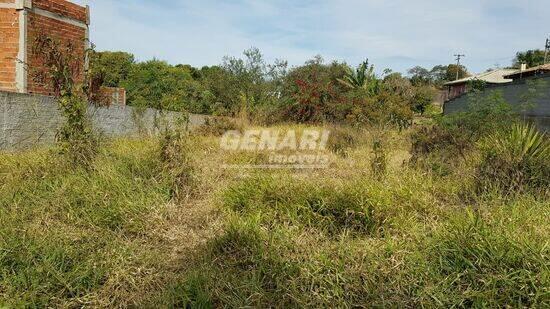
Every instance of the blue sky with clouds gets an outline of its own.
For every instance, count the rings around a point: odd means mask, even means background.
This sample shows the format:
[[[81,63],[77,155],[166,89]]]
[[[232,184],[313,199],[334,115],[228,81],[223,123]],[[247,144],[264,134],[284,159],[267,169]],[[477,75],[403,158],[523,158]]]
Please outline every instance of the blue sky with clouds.
[[[550,0],[466,0],[458,1],[436,0],[265,0],[227,0],[223,1],[205,0],[73,0],[78,3],[90,5],[92,15],[91,38],[99,50],[122,50],[134,53],[139,60],[162,59],[174,64],[181,63],[197,66],[219,64],[224,55],[239,56],[243,50],[253,46],[260,48],[268,60],[285,59],[292,65],[300,64],[319,53],[328,61],[334,60],[345,61],[354,65],[368,57],[380,71],[386,67],[400,72],[418,64],[427,67],[453,62],[453,53],[467,54],[464,63],[472,72],[480,72],[492,67],[509,65],[516,51],[544,47],[544,39],[550,35]]]

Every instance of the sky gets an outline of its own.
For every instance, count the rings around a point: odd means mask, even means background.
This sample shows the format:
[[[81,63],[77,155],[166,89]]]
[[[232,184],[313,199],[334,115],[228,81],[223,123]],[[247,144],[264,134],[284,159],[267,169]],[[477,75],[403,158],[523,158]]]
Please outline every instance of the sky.
[[[131,52],[141,61],[157,58],[173,64],[190,64],[197,67],[220,64],[224,56],[240,56],[244,50],[253,47],[259,48],[269,62],[279,59],[288,60],[290,65],[299,65],[317,55],[322,55],[326,62],[336,60],[355,65],[368,58],[379,72],[386,68],[401,72],[418,65],[430,68],[436,65],[454,63],[454,54],[466,54],[463,63],[472,72],[482,72],[490,68],[509,66],[517,51],[544,47],[546,38],[550,36],[550,4],[548,0],[465,0],[459,1],[435,0],[245,0],[72,0],[77,3],[91,5],[91,40],[99,50],[122,51]]]

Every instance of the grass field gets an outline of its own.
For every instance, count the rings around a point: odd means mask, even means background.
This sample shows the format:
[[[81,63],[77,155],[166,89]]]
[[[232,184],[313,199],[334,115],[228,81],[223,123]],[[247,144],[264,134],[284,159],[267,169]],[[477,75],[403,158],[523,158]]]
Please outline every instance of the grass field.
[[[157,139],[115,140],[105,144],[90,170],[69,167],[51,148],[0,156],[0,306],[17,307],[225,307],[536,307],[550,307],[550,200],[547,195],[528,193],[506,196],[493,192],[480,193],[475,189],[473,167],[477,158],[473,156],[442,174],[409,164],[410,134],[393,132],[387,136],[388,168],[386,177],[375,177],[371,171],[372,145],[371,133],[353,132],[355,143],[343,146],[346,154],[326,152],[332,160],[328,169],[302,171],[221,169],[223,163],[252,163],[262,159],[263,154],[221,151],[217,137],[209,135],[193,136],[186,141],[188,173],[185,196],[174,199],[174,187],[183,185],[159,155],[161,147]]]

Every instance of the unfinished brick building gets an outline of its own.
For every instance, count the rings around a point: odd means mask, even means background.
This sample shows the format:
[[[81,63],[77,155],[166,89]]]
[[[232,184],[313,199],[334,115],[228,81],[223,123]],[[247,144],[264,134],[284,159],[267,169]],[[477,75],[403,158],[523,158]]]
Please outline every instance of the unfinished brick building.
[[[37,35],[46,35],[63,43],[71,42],[75,47],[75,54],[83,59],[81,74],[83,74],[86,66],[84,55],[89,45],[89,8],[80,6],[65,0],[0,0],[0,90],[24,93],[32,93],[50,95],[52,91],[46,83],[34,80],[31,75],[32,71],[41,68],[41,58],[33,53],[32,45]]]

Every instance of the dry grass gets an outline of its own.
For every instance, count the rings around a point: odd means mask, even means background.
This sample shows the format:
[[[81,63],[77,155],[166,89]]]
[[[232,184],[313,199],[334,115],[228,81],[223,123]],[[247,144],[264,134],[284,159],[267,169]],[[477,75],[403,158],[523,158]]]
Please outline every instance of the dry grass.
[[[371,174],[372,135],[367,131],[345,133],[353,136],[354,143],[345,143],[346,155],[328,150],[324,152],[331,160],[329,168],[314,170],[267,170],[223,169],[222,164],[265,162],[265,153],[228,152],[219,148],[219,138],[210,133],[187,140],[193,169],[194,193],[177,200],[171,199],[174,179],[160,158],[160,146],[157,140],[117,140],[103,150],[90,171],[69,169],[47,150],[15,155],[0,155],[0,216],[5,223],[0,227],[0,303],[8,306],[103,307],[334,307],[504,306],[543,306],[549,303],[548,242],[550,238],[548,200],[540,196],[521,195],[512,200],[471,192],[472,172],[467,167],[445,176],[408,166],[410,142],[407,133],[388,132],[386,142],[389,161],[387,176],[375,179]],[[305,126],[279,126],[277,128],[303,130]]]

